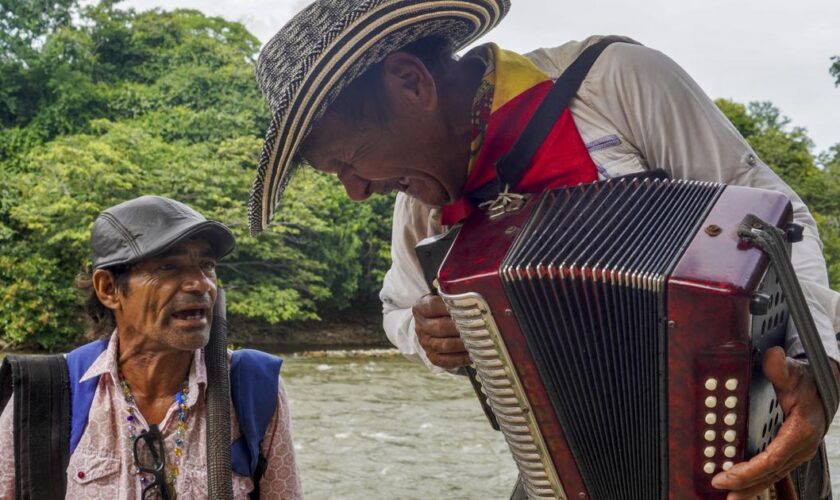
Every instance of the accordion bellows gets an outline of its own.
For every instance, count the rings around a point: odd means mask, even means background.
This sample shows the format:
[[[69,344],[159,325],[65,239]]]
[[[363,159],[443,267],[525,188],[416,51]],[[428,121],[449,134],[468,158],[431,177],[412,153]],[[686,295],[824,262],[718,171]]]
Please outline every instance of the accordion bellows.
[[[604,181],[545,192],[530,199],[522,210],[493,220],[480,211],[466,221],[439,272],[439,289],[459,329],[531,497],[584,499],[725,498],[725,494],[710,487],[711,477],[765,448],[781,424],[782,415],[772,388],[759,369],[761,354],[772,345],[783,345],[787,321],[786,304],[765,255],[738,240],[736,227],[748,212],[783,227],[792,217],[789,202],[783,195],[763,190],[691,181]]]

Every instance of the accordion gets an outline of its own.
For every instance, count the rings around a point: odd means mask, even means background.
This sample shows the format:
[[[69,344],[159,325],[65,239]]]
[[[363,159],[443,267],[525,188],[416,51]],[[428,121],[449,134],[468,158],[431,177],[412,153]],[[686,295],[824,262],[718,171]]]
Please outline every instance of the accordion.
[[[784,229],[793,216],[788,198],[776,192],[704,182],[637,179],[591,183],[529,196],[518,210],[500,216],[477,210],[464,222],[439,270],[437,286],[469,352],[485,394],[517,464],[526,491],[531,498],[598,499],[725,498],[725,493],[711,487],[712,476],[764,450],[784,419],[773,388],[761,371],[761,357],[770,346],[783,346],[789,313],[775,271],[764,253],[739,239],[735,229],[748,212]]]

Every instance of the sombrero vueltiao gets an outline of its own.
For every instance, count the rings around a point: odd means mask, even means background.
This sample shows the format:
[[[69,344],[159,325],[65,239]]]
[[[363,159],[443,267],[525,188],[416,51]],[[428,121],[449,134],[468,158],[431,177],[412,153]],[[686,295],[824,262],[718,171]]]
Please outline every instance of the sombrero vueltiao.
[[[510,0],[318,0],[300,12],[269,41],[260,53],[256,67],[257,80],[273,114],[273,119],[268,129],[249,203],[249,220],[251,233],[255,235],[267,227],[280,200],[294,168],[296,152],[315,121],[350,82],[390,53],[424,37],[437,36],[450,40],[457,51],[494,27],[508,11]]]

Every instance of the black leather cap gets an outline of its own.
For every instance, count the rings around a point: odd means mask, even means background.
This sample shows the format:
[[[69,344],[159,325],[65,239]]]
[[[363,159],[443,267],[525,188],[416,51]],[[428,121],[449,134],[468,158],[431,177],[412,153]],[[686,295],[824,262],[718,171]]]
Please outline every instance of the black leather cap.
[[[229,228],[221,223],[209,220],[191,208],[179,202],[159,196],[143,196],[122,203],[103,211],[94,222],[91,238],[93,268],[96,269],[118,265],[130,264],[163,252],[186,238],[204,239],[209,242],[219,260],[232,251],[235,245],[235,239]]]

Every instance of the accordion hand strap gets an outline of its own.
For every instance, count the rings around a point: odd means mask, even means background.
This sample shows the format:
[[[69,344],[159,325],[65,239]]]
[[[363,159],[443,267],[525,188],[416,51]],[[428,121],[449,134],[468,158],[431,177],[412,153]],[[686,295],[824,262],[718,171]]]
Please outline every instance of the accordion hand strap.
[[[776,269],[781,288],[788,303],[790,315],[797,329],[812,371],[817,389],[822,399],[827,425],[832,422],[840,401],[840,390],[834,377],[831,366],[804,295],[794,272],[782,230],[751,214],[746,216],[739,226],[738,235],[754,244],[764,251]]]

